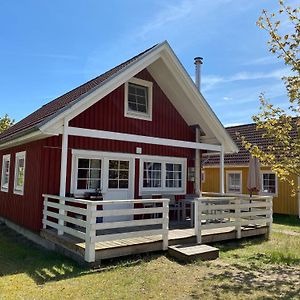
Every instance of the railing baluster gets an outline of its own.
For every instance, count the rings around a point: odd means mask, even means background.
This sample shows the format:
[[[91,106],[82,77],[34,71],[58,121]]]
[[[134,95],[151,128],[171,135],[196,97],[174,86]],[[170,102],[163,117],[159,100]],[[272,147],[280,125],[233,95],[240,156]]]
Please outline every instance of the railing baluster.
[[[240,208],[241,202],[241,198],[238,197],[233,200],[235,203],[236,208],[235,209],[235,213],[236,217],[235,221],[236,225],[236,238],[239,239],[241,238],[241,206]]]

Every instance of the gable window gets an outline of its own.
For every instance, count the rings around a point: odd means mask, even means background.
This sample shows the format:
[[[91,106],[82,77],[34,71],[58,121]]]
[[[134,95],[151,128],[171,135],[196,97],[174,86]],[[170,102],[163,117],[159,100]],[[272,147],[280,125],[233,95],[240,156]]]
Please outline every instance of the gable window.
[[[17,194],[23,195],[24,193],[25,173],[25,162],[26,152],[17,152],[15,158],[15,168],[14,187],[14,193]]]
[[[132,78],[132,79],[125,83],[125,117],[136,118],[146,120],[152,120],[152,88],[153,84],[151,82],[136,78]]]
[[[186,175],[186,163],[184,159],[177,159],[173,161],[170,158],[170,161],[165,161],[161,158],[150,160],[146,159],[141,159],[140,166],[143,175],[140,182],[140,193],[143,194],[154,192],[164,193],[165,192],[169,193],[171,192],[184,193],[185,189]]]
[[[242,172],[240,171],[231,171],[227,172],[227,178],[226,176],[227,182],[227,192],[232,193],[242,193]]]
[[[9,181],[10,163],[10,155],[8,154],[9,155],[4,155],[2,159],[2,168],[1,185],[1,191],[8,192],[9,185]]]
[[[262,193],[271,194],[277,194],[277,181],[275,173],[269,172],[263,172],[262,175],[262,190],[261,188]]]
[[[93,191],[96,189],[100,189],[101,187],[101,163],[102,165],[101,159],[78,158],[77,163],[77,167],[78,165],[77,171],[76,190],[81,191]]]

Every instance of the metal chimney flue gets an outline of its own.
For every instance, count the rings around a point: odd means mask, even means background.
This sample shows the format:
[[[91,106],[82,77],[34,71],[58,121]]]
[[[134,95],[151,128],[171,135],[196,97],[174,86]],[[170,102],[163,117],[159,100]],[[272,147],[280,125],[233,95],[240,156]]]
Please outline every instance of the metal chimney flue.
[[[203,63],[203,58],[201,57],[196,57],[194,58],[195,70],[195,83],[199,91],[200,91],[201,75],[201,66]]]

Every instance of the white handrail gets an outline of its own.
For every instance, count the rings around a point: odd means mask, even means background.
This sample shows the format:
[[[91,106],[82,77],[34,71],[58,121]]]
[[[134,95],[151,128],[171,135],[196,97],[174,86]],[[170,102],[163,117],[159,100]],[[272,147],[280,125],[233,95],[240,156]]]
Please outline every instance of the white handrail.
[[[89,262],[95,261],[95,243],[100,242],[111,241],[119,239],[127,239],[133,237],[143,237],[156,235],[160,235],[162,240],[162,249],[166,251],[168,247],[169,215],[169,199],[165,198],[159,199],[139,199],[95,201],[68,197],[62,197],[55,195],[44,194],[43,228],[49,227],[57,230],[59,235],[66,233],[81,239],[85,241],[85,260]],[[123,221],[117,220],[105,221],[103,217],[115,218],[119,216],[129,216],[129,220]],[[137,204],[143,207],[120,208],[120,205],[128,203]],[[144,204],[154,203],[152,207],[144,207]],[[108,230],[112,229],[110,233],[102,233],[103,230]],[[150,228],[145,228],[145,226],[153,226]],[[119,230],[117,234],[113,229]]]
[[[242,226],[257,225],[266,225],[269,234],[272,222],[272,196],[266,196],[246,197],[238,195],[234,197],[223,195],[223,197],[213,196],[215,197],[202,197],[194,199],[195,207],[195,232],[198,243],[201,243],[202,230],[229,227],[234,226],[236,231],[236,238],[242,238]]]

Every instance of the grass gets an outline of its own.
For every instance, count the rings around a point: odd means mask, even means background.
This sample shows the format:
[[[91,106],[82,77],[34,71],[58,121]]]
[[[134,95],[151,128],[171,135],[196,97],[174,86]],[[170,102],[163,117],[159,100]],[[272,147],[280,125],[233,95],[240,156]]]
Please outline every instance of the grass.
[[[206,262],[196,261],[190,264],[181,264],[166,256],[161,253],[108,261],[99,269],[94,270],[78,266],[75,262],[57,254],[40,249],[25,241],[21,240],[12,231],[0,229],[0,299],[168,299],[300,299],[300,235],[293,236],[280,232],[273,232],[269,240],[257,238],[219,244],[220,250],[220,257],[217,261]],[[280,223],[283,231],[290,230],[290,226],[294,228],[292,220],[285,224]]]
[[[300,233],[300,221],[299,217],[295,216],[291,216],[275,214],[273,217],[273,228],[276,230],[283,230],[290,231],[298,233]]]

